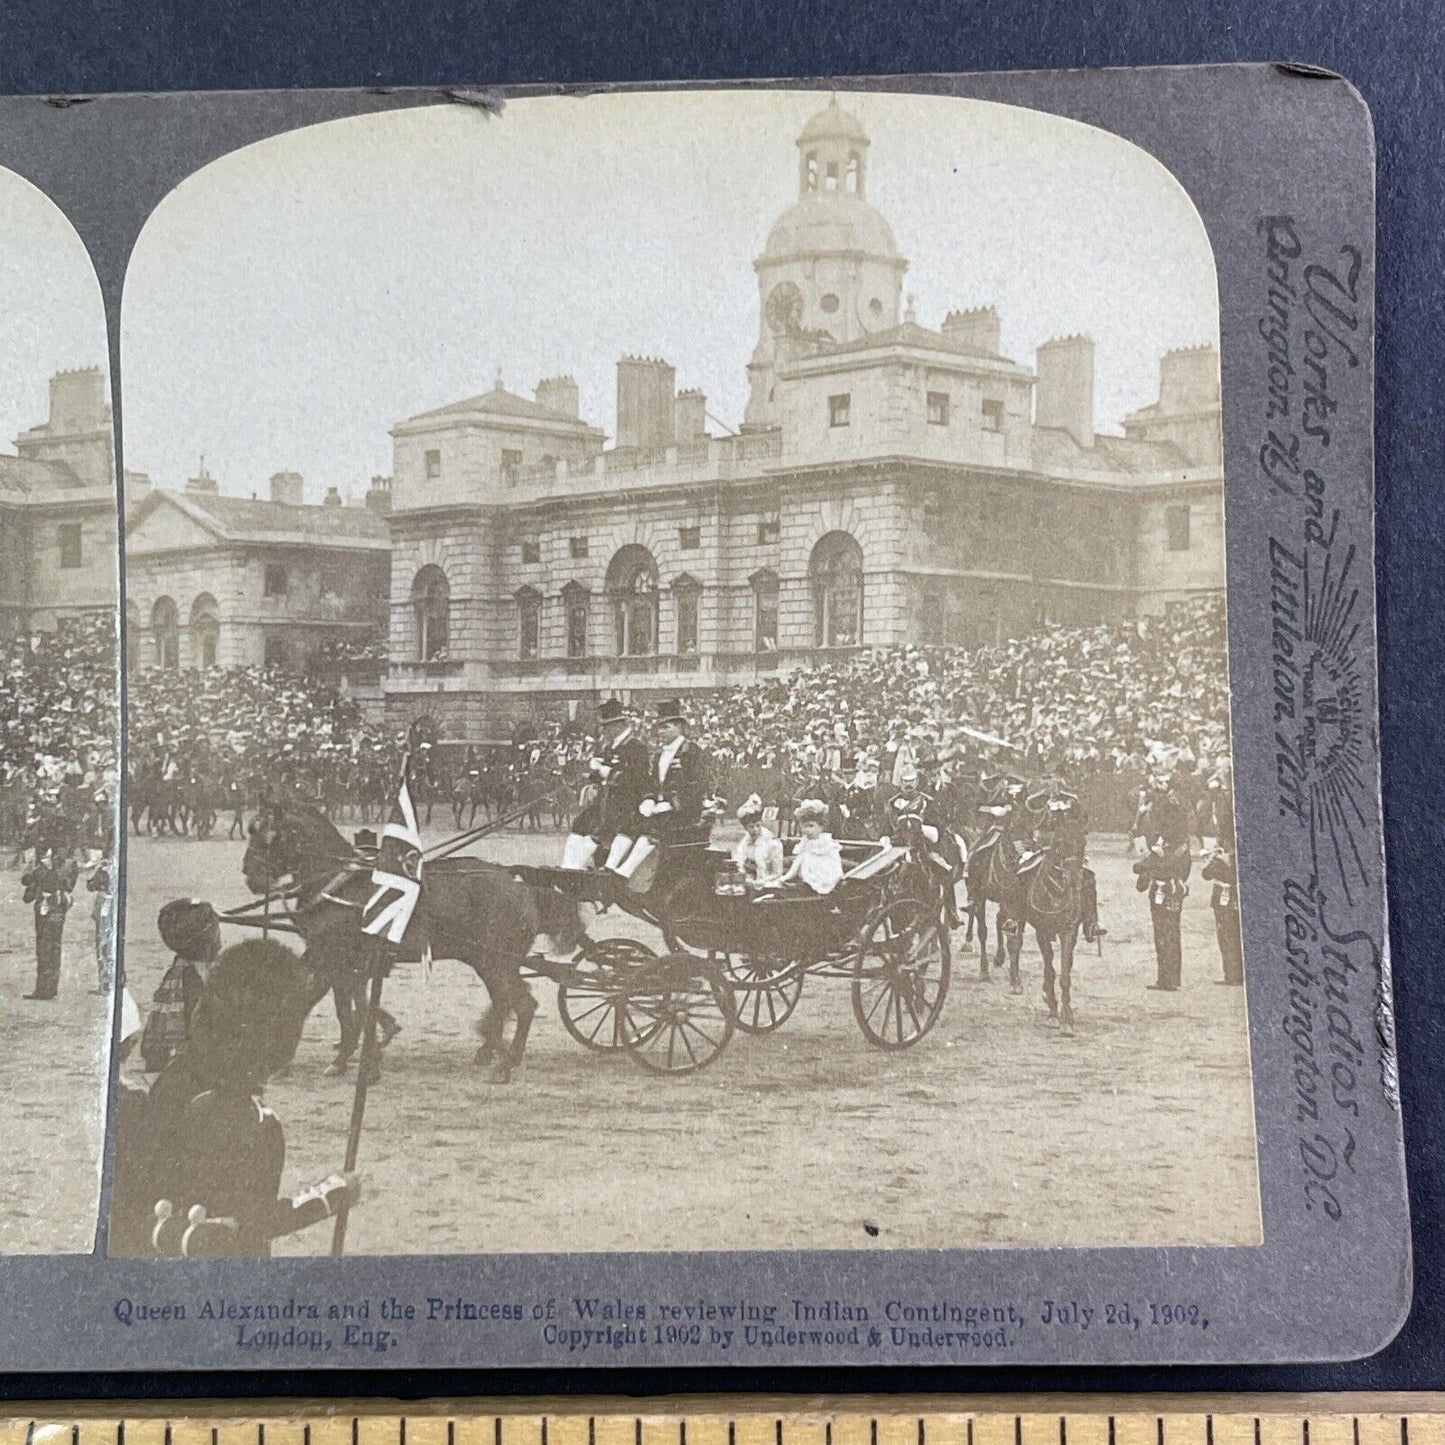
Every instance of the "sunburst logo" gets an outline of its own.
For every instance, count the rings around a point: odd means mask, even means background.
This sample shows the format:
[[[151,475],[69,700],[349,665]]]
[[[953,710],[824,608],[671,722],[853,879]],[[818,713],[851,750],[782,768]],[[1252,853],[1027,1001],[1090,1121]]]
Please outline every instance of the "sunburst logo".
[[[1371,792],[1368,781],[1370,720],[1364,674],[1355,645],[1362,623],[1357,615],[1361,592],[1352,578],[1356,550],[1351,546],[1340,565],[1331,554],[1307,554],[1305,570],[1305,649],[1301,695],[1301,748],[1308,799],[1311,842],[1317,870],[1327,868],[1337,876],[1346,903],[1353,903],[1357,892],[1369,886],[1372,874],[1357,840],[1370,829],[1366,809]]]

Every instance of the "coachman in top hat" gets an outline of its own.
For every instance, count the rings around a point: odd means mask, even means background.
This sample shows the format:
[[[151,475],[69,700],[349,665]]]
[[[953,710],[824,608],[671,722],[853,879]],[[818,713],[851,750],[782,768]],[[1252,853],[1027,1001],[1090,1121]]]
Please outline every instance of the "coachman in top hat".
[[[649,751],[622,702],[612,697],[601,702],[597,710],[598,744],[588,766],[590,777],[582,808],[574,818],[563,851],[562,867],[572,869],[592,868],[600,851],[606,847],[605,864],[614,866],[626,858],[636,839],[638,807],[652,786]]]
[[[657,706],[657,729],[662,743],[652,768],[648,791],[638,804],[635,841],[623,859],[608,864],[623,877],[632,880],[660,845],[695,840],[701,827],[708,792],[706,754],[688,737],[687,724],[678,699],[666,699]]]

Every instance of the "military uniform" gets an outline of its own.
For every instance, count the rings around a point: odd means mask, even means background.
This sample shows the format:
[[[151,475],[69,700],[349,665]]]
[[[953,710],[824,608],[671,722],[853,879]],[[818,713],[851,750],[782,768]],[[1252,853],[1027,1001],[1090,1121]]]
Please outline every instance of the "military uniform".
[[[78,868],[73,860],[57,861],[51,849],[44,849],[34,867],[23,876],[24,901],[33,904],[36,944],[36,980],[34,990],[25,996],[28,1000],[45,1001],[56,999],[59,989],[64,925],[78,878]]]
[[[1143,835],[1150,852],[1135,865],[1139,890],[1148,893],[1157,965],[1156,983],[1150,986],[1161,991],[1178,991],[1182,980],[1181,913],[1192,863],[1189,847],[1192,821],[1188,812],[1173,791],[1163,791],[1152,798],[1142,821]]]
[[[1242,941],[1234,852],[1220,846],[1201,870],[1201,876],[1213,884],[1211,903],[1215,918],[1217,939],[1222,961],[1223,976],[1220,982],[1227,985],[1242,985],[1243,978]]]

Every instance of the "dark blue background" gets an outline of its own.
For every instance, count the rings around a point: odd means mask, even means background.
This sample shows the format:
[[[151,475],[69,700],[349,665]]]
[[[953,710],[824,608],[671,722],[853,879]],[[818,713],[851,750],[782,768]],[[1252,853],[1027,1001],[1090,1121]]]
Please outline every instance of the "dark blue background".
[[[1436,958],[1441,889],[1440,787],[1445,728],[1437,701],[1445,651],[1445,611],[1437,553],[1445,475],[1441,404],[1445,391],[1445,79],[1445,7],[1436,0],[1155,0],[1006,0],[988,5],[802,0],[507,0],[469,5],[456,0],[373,0],[373,4],[274,0],[49,0],[0,0],[0,93],[655,80],[817,76],[1283,60],[1315,63],[1347,76],[1373,109],[1379,160],[1377,482],[1384,766],[1391,922],[1416,1259],[1414,1313],[1395,1345],[1370,1361],[1338,1366],[1237,1369],[581,1372],[444,1372],[130,1377],[14,1376],[0,1380],[6,1398],[264,1394],[428,1396],[485,1393],[904,1390],[1277,1390],[1440,1389],[1445,1381],[1445,1095]]]

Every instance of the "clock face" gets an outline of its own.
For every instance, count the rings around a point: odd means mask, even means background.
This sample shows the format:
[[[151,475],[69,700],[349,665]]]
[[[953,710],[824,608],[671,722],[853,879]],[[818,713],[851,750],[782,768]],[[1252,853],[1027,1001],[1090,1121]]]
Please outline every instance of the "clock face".
[[[798,286],[790,281],[783,281],[776,285],[769,294],[765,306],[765,316],[770,329],[777,335],[795,333],[800,329],[804,304],[802,294]]]

